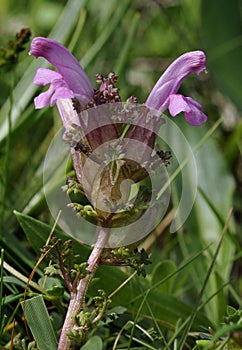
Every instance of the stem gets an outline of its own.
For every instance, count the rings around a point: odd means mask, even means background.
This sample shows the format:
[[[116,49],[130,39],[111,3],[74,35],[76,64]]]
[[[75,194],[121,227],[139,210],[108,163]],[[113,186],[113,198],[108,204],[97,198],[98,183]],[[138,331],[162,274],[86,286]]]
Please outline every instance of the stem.
[[[97,239],[93,249],[88,259],[88,265],[86,270],[89,272],[84,278],[79,281],[76,287],[74,285],[70,297],[70,301],[67,312],[59,341],[58,350],[66,350],[70,349],[71,344],[71,340],[67,334],[75,328],[76,324],[76,316],[80,310],[90,283],[100,263],[100,258],[102,254],[104,247],[108,237],[108,231],[105,227],[100,227]]]
[[[58,263],[58,264],[60,268],[62,275],[62,276],[67,287],[69,292],[73,291],[72,290],[72,284],[69,277],[69,273],[68,273],[69,268],[66,270],[63,264],[63,260],[62,259],[61,254],[58,248],[57,247]]]

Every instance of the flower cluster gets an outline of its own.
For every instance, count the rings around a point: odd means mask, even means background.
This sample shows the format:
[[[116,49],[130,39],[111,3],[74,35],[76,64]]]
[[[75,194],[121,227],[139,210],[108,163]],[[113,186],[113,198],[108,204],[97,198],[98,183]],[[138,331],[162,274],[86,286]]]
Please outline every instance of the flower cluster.
[[[48,38],[37,37],[32,40],[30,54],[36,57],[43,57],[55,67],[56,71],[44,68],[39,68],[34,79],[34,83],[39,86],[50,85],[49,89],[35,98],[35,108],[39,109],[48,105],[52,106],[57,105],[65,130],[64,138],[70,145],[72,159],[78,182],[83,186],[85,194],[92,204],[99,221],[115,220],[115,213],[122,208],[130,213],[129,200],[132,182],[137,183],[148,176],[149,171],[157,171],[156,165],[165,165],[169,164],[170,153],[162,151],[154,152],[156,136],[164,120],[161,115],[167,108],[173,117],[182,112],[187,122],[193,125],[201,125],[208,119],[201,109],[201,105],[192,99],[177,93],[180,86],[185,78],[193,71],[198,74],[206,68],[206,57],[202,51],[196,51],[185,53],[172,63],[154,86],[145,103],[138,105],[136,97],[132,97],[122,104],[118,89],[115,85],[118,77],[112,72],[105,78],[99,74],[95,77],[99,88],[93,88],[88,77],[79,63],[67,49],[57,42]]]
[[[5,67],[8,69],[10,69],[12,65],[16,63],[18,59],[20,53],[25,50],[25,45],[29,42],[31,35],[30,29],[28,28],[24,28],[19,31],[21,32],[16,33],[14,40],[9,41],[6,48],[1,46],[0,47],[0,68]]]
[[[116,80],[115,74],[111,73],[106,80],[100,75],[97,76],[98,83],[101,83],[99,90],[102,96],[96,94],[86,74],[80,64],[68,50],[56,41],[41,37],[37,37],[32,40],[30,54],[36,57],[43,57],[51,63],[56,68],[57,72],[44,68],[39,68],[34,79],[35,85],[44,86],[50,84],[49,90],[41,94],[35,98],[35,106],[38,110],[48,105],[53,106],[61,99],[69,99],[76,98],[83,107],[93,101],[96,103],[102,103],[102,98],[106,96],[112,97],[114,102],[120,101],[117,89],[113,87]],[[184,116],[188,123],[192,125],[200,125],[207,121],[207,117],[201,110],[201,105],[191,98],[177,93],[183,81],[190,73],[194,72],[198,74],[206,69],[206,57],[203,51],[192,51],[184,54],[174,61],[163,74],[154,87],[146,100],[145,105],[149,108],[156,109],[161,113],[168,109],[173,117],[184,111]]]

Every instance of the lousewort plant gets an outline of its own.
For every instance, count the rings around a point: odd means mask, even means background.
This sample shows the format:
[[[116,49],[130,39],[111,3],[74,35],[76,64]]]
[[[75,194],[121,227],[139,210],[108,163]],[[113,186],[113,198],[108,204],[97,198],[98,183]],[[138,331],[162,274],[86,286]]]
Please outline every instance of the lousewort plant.
[[[62,274],[70,293],[70,302],[60,337],[58,349],[69,349],[72,341],[84,342],[87,331],[99,321],[104,313],[103,309],[94,317],[92,313],[85,312],[85,298],[88,287],[99,265],[106,261],[115,265],[128,265],[137,269],[138,273],[144,274],[143,265],[148,264],[149,260],[145,251],[131,250],[122,248],[131,243],[136,243],[144,236],[140,233],[144,227],[148,233],[157,225],[157,213],[164,204],[157,199],[157,190],[152,181],[152,175],[157,180],[168,164],[171,156],[169,151],[157,150],[156,145],[157,133],[166,120],[161,114],[168,109],[172,117],[184,112],[185,119],[190,125],[198,126],[206,122],[207,118],[201,109],[201,105],[192,99],[177,93],[184,79],[192,72],[199,73],[206,68],[206,56],[201,50],[185,53],[172,63],[158,81],[143,104],[138,104],[137,98],[133,96],[123,103],[116,84],[118,78],[114,72],[109,73],[106,78],[98,73],[96,77],[97,87],[93,88],[85,72],[78,62],[68,50],[56,41],[41,37],[35,37],[31,44],[30,54],[36,57],[43,57],[55,67],[56,71],[39,67],[33,82],[39,86],[50,85],[48,90],[36,97],[34,101],[36,109],[57,105],[65,129],[63,138],[69,147],[76,178],[67,178],[66,192],[79,191],[91,204],[69,203],[79,216],[83,216],[96,227],[98,232],[95,244],[87,262],[82,271],[71,282],[62,265]],[[108,248],[120,248],[117,252]],[[137,190],[133,194],[134,184]]]

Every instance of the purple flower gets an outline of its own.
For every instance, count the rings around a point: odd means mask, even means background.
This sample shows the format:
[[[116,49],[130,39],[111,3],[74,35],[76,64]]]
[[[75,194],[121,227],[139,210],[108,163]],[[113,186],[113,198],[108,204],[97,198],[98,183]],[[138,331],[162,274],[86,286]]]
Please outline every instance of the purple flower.
[[[35,106],[37,109],[45,107],[50,103],[50,107],[54,105],[58,99],[63,99],[76,97],[81,102],[79,103],[87,104],[93,95],[93,88],[86,74],[81,66],[74,56],[63,46],[57,42],[53,40],[41,37],[37,37],[32,40],[30,51],[30,54],[36,57],[43,57],[51,63],[56,69],[58,73],[48,69],[42,68],[38,69],[37,73],[34,79],[35,85],[44,86],[50,83],[50,89],[47,91],[39,95],[35,100]]]
[[[206,122],[207,118],[205,114],[200,110],[202,106],[191,98],[189,97],[185,97],[182,95],[178,94],[174,94],[169,96],[169,106],[168,106],[171,116],[175,116],[181,112],[184,112],[184,116],[186,121],[190,124],[196,126],[198,126]]]
[[[61,103],[57,103],[62,99],[69,99],[76,98],[81,106],[85,106],[91,101],[93,101],[94,91],[88,78],[83,69],[75,58],[64,46],[53,40],[41,37],[37,37],[32,40],[30,54],[36,57],[43,57],[51,63],[56,68],[57,72],[44,68],[39,68],[33,81],[36,85],[43,86],[50,84],[49,89],[35,98],[35,106],[37,109],[42,108],[48,105],[53,106],[56,102],[59,110]],[[145,103],[146,107],[157,110],[162,113],[168,108],[171,115],[176,116],[179,112],[184,112],[184,116],[187,122],[193,125],[200,125],[207,121],[207,117],[201,110],[201,106],[189,97],[185,97],[177,94],[177,92],[184,79],[192,72],[199,73],[206,69],[206,55],[201,51],[192,51],[184,54],[174,61],[167,69],[158,81],[152,90]],[[73,117],[78,125],[77,112]],[[109,89],[108,85],[108,90],[103,92],[110,97]],[[102,88],[106,85],[103,83],[99,90],[103,94]],[[134,134],[132,126],[129,135]],[[67,123],[63,120],[64,127],[67,127]],[[112,95],[115,89],[111,90]],[[61,109],[63,112],[63,105]]]
[[[194,72],[198,74],[202,71],[206,69],[206,57],[203,51],[192,51],[184,54],[174,61],[167,69],[160,78],[152,90],[145,103],[147,107],[155,109],[162,113],[168,108],[172,116],[174,116],[183,111],[186,121],[192,125],[200,125],[207,121],[207,117],[201,110],[201,106],[195,101],[188,97],[176,94],[183,81],[190,73]]]
[[[80,64],[66,48],[56,41],[41,37],[37,37],[32,40],[30,53],[37,58],[43,57],[53,65],[56,71],[44,68],[39,68],[34,78],[34,83],[39,86],[49,85],[49,89],[35,98],[35,106],[37,110],[48,105],[52,106],[57,105],[65,129],[64,138],[69,144],[74,168],[79,182],[85,190],[85,194],[93,205],[102,221],[110,217],[110,209],[119,206],[124,209],[130,195],[132,181],[139,182],[147,177],[146,167],[151,167],[152,171],[161,165],[163,161],[156,163],[154,159],[154,149],[157,133],[164,120],[160,115],[168,108],[172,117],[183,111],[187,122],[193,125],[200,125],[205,122],[207,118],[201,110],[201,105],[189,97],[185,97],[176,93],[184,80],[191,72],[199,73],[205,69],[206,59],[205,54],[200,51],[189,52],[181,56],[171,64],[155,85],[143,106],[137,105],[136,98],[132,97],[123,104],[118,104],[121,100],[119,93],[119,89],[115,87],[117,76],[112,71],[106,79],[100,74],[96,76],[99,88],[94,89]],[[125,129],[131,120],[131,125]],[[122,190],[124,182],[126,187]],[[98,106],[101,108],[90,108]]]
[[[62,75],[57,72],[44,68],[39,68],[35,76],[34,80],[34,84],[40,86],[44,86],[50,83],[50,88],[45,92],[42,93],[34,99],[36,109],[40,109],[43,108],[49,104],[52,108],[59,99],[74,98],[74,94],[72,90],[69,89],[67,84],[63,79]]]

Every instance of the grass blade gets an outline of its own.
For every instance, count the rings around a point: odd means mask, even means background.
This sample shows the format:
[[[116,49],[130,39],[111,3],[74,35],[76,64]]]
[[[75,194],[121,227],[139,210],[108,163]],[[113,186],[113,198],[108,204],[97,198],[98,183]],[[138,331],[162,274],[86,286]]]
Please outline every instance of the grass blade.
[[[198,311],[200,302],[201,302],[203,294],[207,285],[208,281],[213,269],[218,255],[224,239],[225,235],[227,231],[230,220],[232,216],[232,209],[231,209],[228,214],[224,228],[219,242],[212,261],[207,272],[205,279],[200,292],[189,321],[181,337],[178,347],[178,349],[182,349],[186,341],[188,334]]]
[[[23,302],[22,301],[22,305],[27,322],[30,329],[38,346],[39,350],[57,350],[57,338],[49,318],[49,315],[42,296],[37,296]]]
[[[120,3],[120,6],[118,6],[115,14],[98,38],[92,46],[84,56],[81,61],[81,63],[84,68],[88,66],[92,61],[105,44],[109,39],[111,35],[115,32],[115,30],[122,19],[129,5],[130,1],[131,0],[125,0],[124,2]]]

